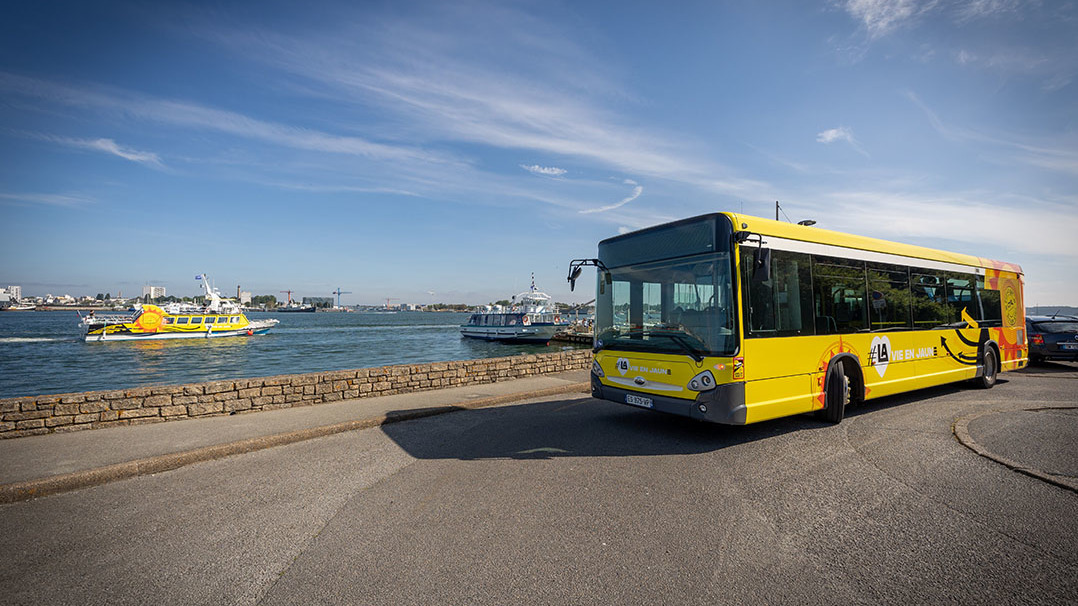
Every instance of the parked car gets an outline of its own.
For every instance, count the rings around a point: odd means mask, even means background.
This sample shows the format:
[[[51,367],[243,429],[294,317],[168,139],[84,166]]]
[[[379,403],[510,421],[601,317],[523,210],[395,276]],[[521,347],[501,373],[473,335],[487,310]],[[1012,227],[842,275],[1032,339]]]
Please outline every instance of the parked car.
[[[1029,350],[1029,357],[1032,362],[1039,362],[1047,359],[1078,361],[1078,317],[1072,316],[1054,315],[1052,316],[1026,316],[1026,322]]]

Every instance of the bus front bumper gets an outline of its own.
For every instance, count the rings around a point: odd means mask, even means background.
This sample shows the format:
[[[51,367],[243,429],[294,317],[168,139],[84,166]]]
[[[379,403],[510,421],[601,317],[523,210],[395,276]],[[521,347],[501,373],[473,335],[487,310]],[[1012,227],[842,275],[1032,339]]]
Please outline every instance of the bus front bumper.
[[[744,383],[740,382],[718,385],[715,389],[700,393],[694,401],[631,391],[602,384],[600,379],[596,374],[591,374],[591,391],[593,397],[614,402],[715,423],[741,425],[746,424],[746,413]]]

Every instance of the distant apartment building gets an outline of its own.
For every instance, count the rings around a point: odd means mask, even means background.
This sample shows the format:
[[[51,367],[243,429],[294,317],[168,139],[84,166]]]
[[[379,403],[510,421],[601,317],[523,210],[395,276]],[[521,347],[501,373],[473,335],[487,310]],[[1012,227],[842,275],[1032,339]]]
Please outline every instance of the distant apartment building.
[[[166,296],[166,288],[162,286],[143,285],[142,292],[143,296],[149,296],[149,298],[154,299],[161,298]]]
[[[9,285],[6,290],[12,301],[18,301],[22,299],[21,286],[17,285]]]
[[[252,292],[248,291],[238,291],[239,298],[239,303],[242,305],[250,305],[252,298]]]

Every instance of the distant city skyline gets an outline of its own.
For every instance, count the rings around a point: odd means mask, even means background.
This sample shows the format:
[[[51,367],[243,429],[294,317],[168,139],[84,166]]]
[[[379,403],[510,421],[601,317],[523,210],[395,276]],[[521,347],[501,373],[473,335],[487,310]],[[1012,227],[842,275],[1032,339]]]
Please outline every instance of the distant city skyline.
[[[200,294],[194,275],[207,272],[221,291],[330,297],[339,287],[342,303],[488,303],[527,290],[533,272],[538,288],[567,303],[595,297],[590,272],[571,294],[565,276],[569,259],[594,256],[600,239],[662,222],[723,210],[773,218],[776,199],[790,220],[815,219],[817,226],[1018,263],[1026,270],[1026,305],[1078,304],[1078,81],[1078,4],[1022,0],[847,0],[757,3],[467,2],[315,3],[14,3],[0,22],[0,219],[5,228],[0,284],[21,284],[24,296],[139,293],[144,284],[162,285],[178,297]]]

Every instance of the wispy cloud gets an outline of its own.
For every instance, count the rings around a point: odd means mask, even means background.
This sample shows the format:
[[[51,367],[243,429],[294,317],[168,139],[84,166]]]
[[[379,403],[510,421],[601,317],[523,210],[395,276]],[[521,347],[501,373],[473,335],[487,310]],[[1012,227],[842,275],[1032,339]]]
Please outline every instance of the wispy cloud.
[[[920,2],[916,0],[846,0],[840,4],[848,14],[861,23],[871,39],[879,38],[885,36],[933,7],[936,1]]]
[[[381,160],[414,160],[430,162],[450,162],[450,156],[425,151],[419,148],[380,143],[356,136],[344,136],[257,119],[238,113],[183,101],[154,98],[129,91],[61,84],[0,71],[0,91],[22,95],[58,104],[115,112],[127,117],[182,127],[222,133],[290,148],[336,154],[352,155]]]
[[[988,134],[970,129],[947,124],[912,91],[904,91],[905,96],[924,113],[934,130],[949,140],[957,142],[969,142],[1001,148],[1006,151],[1006,162],[1017,162],[1071,175],[1078,175],[1078,145],[1055,145]]]
[[[546,167],[538,165],[519,165],[525,170],[533,174],[545,176],[550,176],[557,177],[565,175],[568,172],[564,169],[553,167]]]
[[[870,156],[859,143],[853,134],[852,130],[845,126],[841,126],[836,128],[828,129],[817,134],[816,141],[825,144],[831,144],[836,142],[843,141],[847,143],[851,146],[859,153],[867,157]]]
[[[767,184],[738,176],[735,171],[708,158],[704,145],[674,134],[644,127],[611,108],[636,103],[629,88],[619,86],[610,74],[619,72],[571,41],[574,35],[516,7],[501,6],[475,23],[475,13],[460,25],[464,30],[481,29],[483,36],[446,35],[443,30],[423,26],[444,19],[350,23],[337,32],[321,32],[317,40],[301,37],[254,35],[248,32],[218,31],[207,37],[293,76],[298,88],[315,89],[330,98],[387,112],[417,136],[453,144],[461,143],[568,157],[584,164],[693,185],[709,192],[743,196],[767,192]],[[492,45],[501,49],[496,59],[484,50]],[[454,12],[453,6],[444,5],[438,11]],[[363,63],[351,60],[363,55]]]
[[[643,186],[636,185],[629,196],[614,204],[592,209],[579,210],[579,213],[586,214],[601,213],[619,208],[638,198],[643,193]]]
[[[156,153],[137,150],[119,145],[112,139],[107,138],[89,139],[72,138],[46,135],[41,135],[39,138],[77,149],[82,149],[107,153],[130,161],[159,168],[165,167]]]
[[[95,202],[92,198],[77,194],[57,194],[35,193],[0,193],[0,200],[7,200],[15,202],[37,204],[72,208],[84,206]]]

